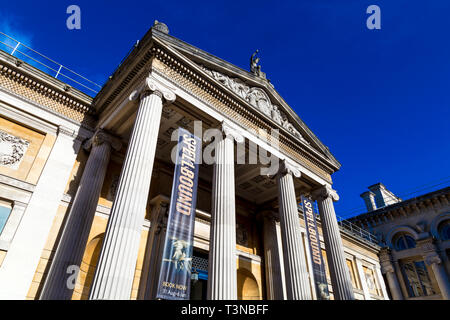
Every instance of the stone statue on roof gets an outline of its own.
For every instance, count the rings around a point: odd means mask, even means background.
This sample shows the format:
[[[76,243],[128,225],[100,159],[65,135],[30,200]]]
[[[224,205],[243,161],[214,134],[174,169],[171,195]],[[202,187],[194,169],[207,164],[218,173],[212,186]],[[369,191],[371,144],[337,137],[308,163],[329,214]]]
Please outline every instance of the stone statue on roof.
[[[260,58],[255,56],[258,54],[259,50],[256,50],[252,55],[250,59],[250,69],[253,74],[261,78],[266,79],[266,75],[265,73],[261,71],[261,66],[259,65],[258,64],[260,60]]]
[[[259,50],[257,49],[252,55],[250,59],[250,68],[251,72],[258,76],[261,72],[261,66],[259,65],[258,64],[260,60],[260,58],[255,56],[258,54]]]

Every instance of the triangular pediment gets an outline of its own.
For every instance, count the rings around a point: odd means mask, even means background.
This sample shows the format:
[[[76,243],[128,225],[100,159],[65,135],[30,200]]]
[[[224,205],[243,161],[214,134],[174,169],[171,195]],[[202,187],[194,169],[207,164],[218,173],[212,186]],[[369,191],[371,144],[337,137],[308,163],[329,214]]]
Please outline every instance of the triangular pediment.
[[[264,78],[259,77],[253,74],[206,52],[167,34],[156,32],[153,36],[161,44],[169,47],[190,61],[207,75],[234,94],[238,96],[248,104],[252,110],[258,112],[296,139],[299,144],[303,144],[306,148],[314,150],[330,161],[336,168],[340,168],[340,164],[333,156],[328,149],[314,134],[278,93],[270,82]]]

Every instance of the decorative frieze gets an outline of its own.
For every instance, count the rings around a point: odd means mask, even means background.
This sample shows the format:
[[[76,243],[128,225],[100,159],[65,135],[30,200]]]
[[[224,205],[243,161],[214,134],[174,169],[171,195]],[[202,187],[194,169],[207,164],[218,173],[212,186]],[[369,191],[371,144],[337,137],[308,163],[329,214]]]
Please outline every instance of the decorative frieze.
[[[162,50],[158,48],[152,48],[153,52],[157,59],[153,64],[154,71],[158,74],[172,82],[176,83],[182,89],[220,112],[229,118],[234,120],[244,127],[258,132],[262,129],[270,133],[273,127],[268,121],[252,112],[249,108],[244,106],[231,96],[227,95],[219,88],[214,85],[213,82],[203,78],[181,64]],[[280,151],[291,157],[324,179],[331,182],[331,174],[334,170],[322,161],[318,160],[316,156],[305,148],[300,147],[300,144],[283,132],[279,133],[279,143]]]
[[[0,165],[16,170],[18,169],[21,162],[30,144],[30,142],[21,138],[12,135],[0,130]]]
[[[247,85],[241,80],[238,78],[231,78],[217,71],[211,70],[202,65],[200,66],[206,73],[232,91],[249,103],[252,106],[274,121],[279,125],[284,128],[296,137],[306,143],[309,144],[289,120],[286,114],[276,105],[272,103],[268,95],[263,89],[256,87],[251,87]]]

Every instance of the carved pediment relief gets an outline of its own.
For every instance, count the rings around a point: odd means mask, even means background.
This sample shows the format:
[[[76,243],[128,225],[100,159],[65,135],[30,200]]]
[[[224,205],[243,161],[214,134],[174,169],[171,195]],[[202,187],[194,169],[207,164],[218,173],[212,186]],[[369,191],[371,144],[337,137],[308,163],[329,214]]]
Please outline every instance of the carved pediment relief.
[[[10,168],[15,170],[19,168],[20,163],[27,150],[30,142],[20,138],[9,134],[5,132],[0,130],[0,165]]]
[[[276,105],[272,103],[268,95],[263,89],[256,87],[251,87],[247,85],[241,80],[238,78],[231,78],[219,72],[209,69],[202,65],[200,66],[206,73],[242,98],[255,108],[264,114],[299,139],[308,144],[309,144],[289,120],[286,114]]]

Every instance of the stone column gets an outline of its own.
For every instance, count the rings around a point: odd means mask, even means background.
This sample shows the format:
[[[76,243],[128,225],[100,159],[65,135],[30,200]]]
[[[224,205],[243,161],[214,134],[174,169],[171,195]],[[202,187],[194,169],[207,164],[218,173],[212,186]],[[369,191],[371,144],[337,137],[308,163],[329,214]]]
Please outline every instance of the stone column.
[[[155,299],[157,290],[160,270],[166,235],[169,203],[169,199],[163,199],[159,197],[153,207],[151,219],[151,225],[149,233],[147,245],[150,256],[148,265],[143,268],[147,274],[147,277],[145,285],[145,293],[143,297],[144,300],[151,300]]]
[[[235,194],[234,149],[234,139],[238,142],[243,142],[243,138],[234,130],[227,125],[223,123],[222,130],[225,137],[215,143],[215,161],[213,171],[212,194],[212,205],[209,252],[208,283],[207,297],[211,300],[237,300],[236,239]]]
[[[285,299],[283,291],[283,281],[280,262],[281,256],[278,249],[279,247],[276,224],[276,220],[273,213],[268,212],[264,214],[263,223],[264,249],[265,271],[267,294],[267,300],[281,300]]]
[[[296,197],[293,176],[300,177],[300,170],[283,160],[280,164],[280,169],[277,175],[278,190],[280,223],[283,246],[283,252],[286,282],[287,299],[292,300],[311,300],[311,295],[307,270],[305,254],[300,228],[300,224]]]
[[[440,290],[443,299],[448,300],[450,299],[450,285],[448,277],[441,259],[434,244],[434,240],[432,238],[428,238],[417,242],[418,246],[422,249],[424,259],[426,264],[432,267],[433,272]]]
[[[313,195],[318,203],[320,218],[327,256],[328,263],[333,290],[334,298],[337,300],[354,300],[354,295],[351,281],[347,266],[345,261],[341,236],[334,209],[333,200],[336,201],[339,199],[337,193],[328,186],[323,186],[313,192]]]
[[[119,181],[117,191],[108,222],[100,256],[90,294],[90,299],[129,299],[132,287],[140,242],[142,225],[144,221],[152,173],[163,104],[163,100],[170,102],[175,101],[175,94],[150,76],[146,81],[146,86],[141,93],[139,107]]]
[[[396,275],[394,265],[393,265],[389,248],[382,248],[379,255],[380,257],[381,272],[386,275],[387,280],[388,284],[393,300],[403,300],[403,295]]]
[[[51,267],[41,294],[40,299],[53,300],[70,300],[73,294],[74,284],[67,282],[69,276],[74,273],[67,269],[74,265],[77,274],[78,274],[90,230],[95,213],[110,157],[112,147],[117,150],[120,149],[121,144],[119,140],[114,138],[102,131],[98,131],[85,145],[85,149],[91,150],[65,225],[52,262]]]

